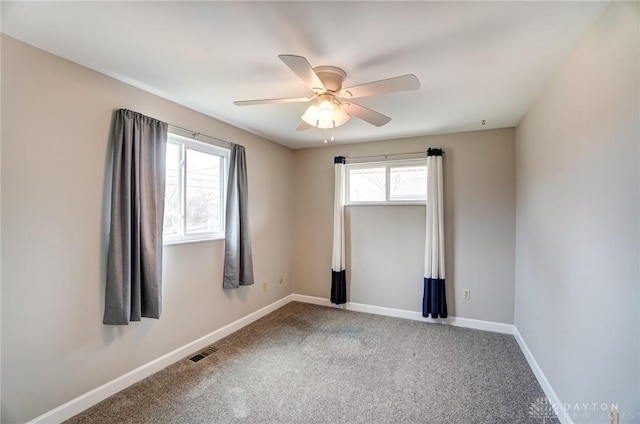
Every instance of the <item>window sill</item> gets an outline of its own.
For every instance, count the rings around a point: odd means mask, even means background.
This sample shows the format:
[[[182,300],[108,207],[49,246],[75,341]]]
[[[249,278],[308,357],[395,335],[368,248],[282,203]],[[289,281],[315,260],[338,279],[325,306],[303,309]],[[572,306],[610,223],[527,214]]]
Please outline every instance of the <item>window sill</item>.
[[[207,242],[212,241],[224,240],[225,238],[224,234],[219,235],[217,234],[214,236],[208,236],[189,238],[185,238],[169,240],[163,240],[163,246],[170,246],[186,244]]]
[[[357,206],[425,206],[427,202],[423,201],[398,201],[396,202],[369,202],[349,203],[345,204],[346,207]]]

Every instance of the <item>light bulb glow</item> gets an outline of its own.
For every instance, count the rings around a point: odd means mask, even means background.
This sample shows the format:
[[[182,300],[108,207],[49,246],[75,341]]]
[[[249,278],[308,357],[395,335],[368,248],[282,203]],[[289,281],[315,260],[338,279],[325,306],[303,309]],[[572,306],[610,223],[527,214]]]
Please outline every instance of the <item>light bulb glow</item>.
[[[333,125],[334,108],[333,104],[326,100],[321,102],[317,114],[317,128],[332,128],[334,124]]]
[[[332,96],[321,96],[320,100],[309,107],[301,117],[303,121],[312,126],[323,129],[330,129],[341,125],[347,122],[351,117],[346,113],[347,105],[336,102]]]
[[[350,119],[350,115],[348,115],[346,111],[347,107],[347,105],[343,104],[339,104],[334,110],[333,118],[335,122],[335,127],[341,126],[345,123]]]

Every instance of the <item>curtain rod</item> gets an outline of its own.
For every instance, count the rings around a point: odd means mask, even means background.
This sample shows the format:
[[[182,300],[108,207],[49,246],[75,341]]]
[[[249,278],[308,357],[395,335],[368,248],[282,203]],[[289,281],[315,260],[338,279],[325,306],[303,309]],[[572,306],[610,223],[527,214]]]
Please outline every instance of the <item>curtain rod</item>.
[[[402,158],[407,159],[413,159],[426,158],[427,154],[426,150],[421,152],[402,153],[396,154],[388,154],[365,156],[348,158],[344,158],[346,162],[368,162],[383,161],[395,158],[400,159]]]
[[[222,147],[230,148],[234,144],[225,140],[214,137],[191,130],[171,124],[168,124],[169,127],[173,129],[190,135],[194,140],[198,137],[202,137],[214,141],[214,143]]]

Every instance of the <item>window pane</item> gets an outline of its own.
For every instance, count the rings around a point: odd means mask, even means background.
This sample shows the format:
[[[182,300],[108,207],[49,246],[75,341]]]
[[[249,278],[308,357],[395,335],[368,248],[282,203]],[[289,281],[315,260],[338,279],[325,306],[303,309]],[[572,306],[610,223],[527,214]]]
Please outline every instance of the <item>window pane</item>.
[[[349,169],[349,202],[355,202],[378,201],[385,201],[385,167],[379,168]]]
[[[390,167],[390,200],[395,201],[405,201],[426,200],[427,184],[427,166],[406,166],[402,167]]]
[[[172,143],[168,143],[166,151],[166,172],[164,224],[163,235],[176,235],[180,233],[180,205],[179,182],[180,150],[180,146]]]
[[[198,151],[187,149],[186,190],[186,233],[216,232],[221,230],[220,183],[220,156],[204,153]]]

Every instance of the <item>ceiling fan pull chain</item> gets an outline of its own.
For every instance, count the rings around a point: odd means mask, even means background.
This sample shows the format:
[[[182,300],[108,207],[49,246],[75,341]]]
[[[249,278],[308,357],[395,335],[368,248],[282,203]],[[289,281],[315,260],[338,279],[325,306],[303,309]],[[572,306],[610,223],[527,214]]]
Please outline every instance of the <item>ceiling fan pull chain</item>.
[[[331,138],[329,139],[333,142],[335,140],[334,135],[335,124],[335,120],[333,120],[332,123],[331,134]]]

